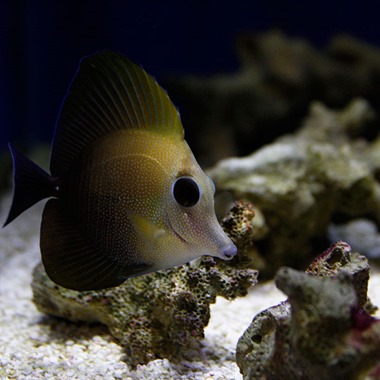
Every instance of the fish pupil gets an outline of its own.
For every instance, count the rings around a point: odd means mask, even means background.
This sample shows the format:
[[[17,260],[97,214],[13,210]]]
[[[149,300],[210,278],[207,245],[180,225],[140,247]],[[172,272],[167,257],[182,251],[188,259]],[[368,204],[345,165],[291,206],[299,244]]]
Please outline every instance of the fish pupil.
[[[175,182],[173,188],[173,194],[174,198],[178,204],[184,207],[191,207],[197,204],[200,198],[200,190],[198,184],[192,179],[188,177],[179,177]]]

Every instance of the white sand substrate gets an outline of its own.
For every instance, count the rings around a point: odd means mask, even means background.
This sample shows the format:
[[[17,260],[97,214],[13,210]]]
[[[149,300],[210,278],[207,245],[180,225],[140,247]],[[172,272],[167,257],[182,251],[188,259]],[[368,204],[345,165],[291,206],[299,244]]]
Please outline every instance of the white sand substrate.
[[[205,338],[200,345],[189,349],[185,355],[187,359],[177,363],[172,363],[167,360],[156,360],[131,370],[124,360],[124,350],[103,325],[90,325],[83,323],[74,323],[61,319],[50,317],[38,312],[32,301],[31,274],[34,267],[40,260],[39,245],[39,230],[42,208],[41,204],[29,210],[0,232],[0,379],[29,379],[71,379],[190,379],[203,380],[242,379],[235,361],[235,351],[237,341],[257,313],[285,299],[285,295],[276,289],[272,282],[259,285],[250,292],[248,296],[231,302],[218,297],[217,303],[211,307],[211,320],[205,332]],[[370,296],[375,304],[380,305],[380,273],[372,273],[370,284]],[[0,223],[4,222],[10,203],[10,196],[5,196],[0,203]]]

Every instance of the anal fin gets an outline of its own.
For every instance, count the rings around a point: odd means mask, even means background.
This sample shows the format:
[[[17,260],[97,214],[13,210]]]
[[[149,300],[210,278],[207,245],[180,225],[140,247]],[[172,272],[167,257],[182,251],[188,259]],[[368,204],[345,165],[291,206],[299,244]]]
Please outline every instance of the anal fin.
[[[65,211],[64,207],[60,201],[56,199],[52,199],[47,202],[44,210],[42,219],[40,245],[43,263],[46,271],[51,280],[64,287],[75,290],[95,290],[117,286],[124,282],[126,278],[135,276],[149,271],[149,266],[145,264],[128,265],[124,265],[112,259],[105,253],[100,251],[95,245],[89,242],[85,234]]]

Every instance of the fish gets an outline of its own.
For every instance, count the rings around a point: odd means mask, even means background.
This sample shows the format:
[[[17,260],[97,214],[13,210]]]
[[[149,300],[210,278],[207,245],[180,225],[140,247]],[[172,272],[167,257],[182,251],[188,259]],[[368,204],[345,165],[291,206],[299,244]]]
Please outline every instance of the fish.
[[[184,137],[184,132],[179,113],[166,92],[144,69],[120,53],[112,51],[101,51],[82,59],[62,103],[55,127],[50,156],[50,173],[38,166],[13,145],[9,144],[13,163],[14,187],[12,203],[4,227],[26,210],[41,200],[47,200],[43,210],[40,231],[40,248],[43,266],[51,280],[62,287],[79,291],[103,289],[118,286],[129,278],[185,264],[204,255],[230,260],[237,254],[237,248],[223,230],[217,220],[214,207],[215,185],[200,167]]]

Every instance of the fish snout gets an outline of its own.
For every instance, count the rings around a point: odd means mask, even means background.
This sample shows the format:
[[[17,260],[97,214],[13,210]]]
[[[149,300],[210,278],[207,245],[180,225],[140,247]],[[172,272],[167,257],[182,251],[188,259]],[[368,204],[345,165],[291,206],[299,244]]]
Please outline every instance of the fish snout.
[[[237,253],[237,248],[231,241],[231,243],[224,246],[220,249],[220,257],[225,260],[231,260]]]

